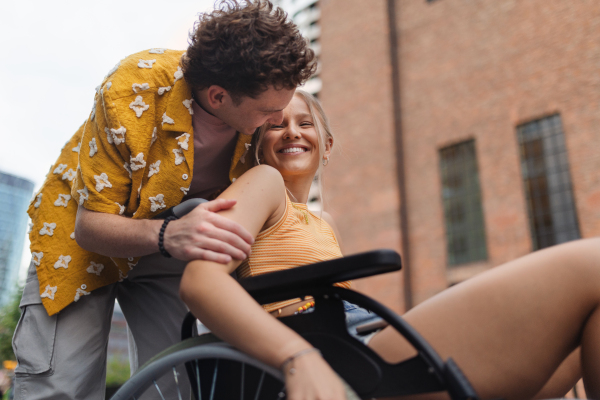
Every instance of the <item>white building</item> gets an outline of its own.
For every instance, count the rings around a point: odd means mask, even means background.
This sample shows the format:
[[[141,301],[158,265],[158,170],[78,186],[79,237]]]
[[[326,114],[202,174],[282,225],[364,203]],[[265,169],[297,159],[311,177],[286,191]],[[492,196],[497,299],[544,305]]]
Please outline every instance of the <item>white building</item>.
[[[320,44],[320,40],[321,29],[319,23],[321,13],[318,0],[274,0],[273,3],[285,10],[293,21],[299,28],[302,35],[310,42],[310,46],[319,58],[321,49]],[[319,77],[320,67],[318,67],[316,74],[304,85],[303,89],[317,96],[320,91],[323,83]]]

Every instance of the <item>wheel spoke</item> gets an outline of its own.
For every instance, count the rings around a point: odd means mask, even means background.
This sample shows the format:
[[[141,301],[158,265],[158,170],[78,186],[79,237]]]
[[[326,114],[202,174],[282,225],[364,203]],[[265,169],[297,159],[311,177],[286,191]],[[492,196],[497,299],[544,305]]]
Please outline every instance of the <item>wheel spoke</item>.
[[[213,400],[214,398],[214,394],[216,385],[216,381],[218,372],[218,367],[219,359],[216,359],[215,370],[214,370],[212,383],[210,396],[210,400]]]
[[[173,373],[175,382],[177,387],[177,391],[179,400],[182,400],[182,397],[179,384],[178,378],[178,374],[176,370],[176,367],[173,367]]]
[[[199,370],[198,361],[196,358],[195,362],[196,368],[196,373],[197,391],[198,395],[197,396],[197,400],[201,400],[202,399],[200,383],[200,379]]]
[[[154,385],[160,396],[162,400],[166,400],[165,399],[159,387],[156,382],[156,380],[153,380]]]
[[[260,371],[262,372],[261,375],[258,386],[256,394],[254,400],[258,400],[259,398],[259,396],[262,386],[265,374],[265,371]]]

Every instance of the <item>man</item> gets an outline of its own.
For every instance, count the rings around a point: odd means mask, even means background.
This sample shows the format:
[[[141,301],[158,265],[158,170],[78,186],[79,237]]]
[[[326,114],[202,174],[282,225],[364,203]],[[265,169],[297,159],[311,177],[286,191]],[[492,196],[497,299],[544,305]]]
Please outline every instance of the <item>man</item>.
[[[179,281],[187,260],[204,259],[226,263],[232,258],[244,259],[249,253],[253,237],[240,226],[213,213],[234,206],[236,200],[218,200],[203,204],[181,219],[167,223],[152,217],[190,197],[214,198],[230,182],[249,168],[251,133],[265,122],[278,124],[296,86],[306,81],[315,70],[314,55],[283,11],[264,1],[252,0],[239,5],[236,1],[222,2],[215,11],[201,15],[187,52],[159,49],[146,50],[123,59],[109,73],[97,89],[93,109],[87,121],[67,143],[28,210],[34,224],[30,233],[32,261],[21,303],[23,314],[12,343],[17,357],[15,399],[88,399],[103,398],[107,340],[114,301],[117,297],[130,327],[130,358],[133,371],[159,351],[178,341],[180,324],[187,309],[178,298]]]

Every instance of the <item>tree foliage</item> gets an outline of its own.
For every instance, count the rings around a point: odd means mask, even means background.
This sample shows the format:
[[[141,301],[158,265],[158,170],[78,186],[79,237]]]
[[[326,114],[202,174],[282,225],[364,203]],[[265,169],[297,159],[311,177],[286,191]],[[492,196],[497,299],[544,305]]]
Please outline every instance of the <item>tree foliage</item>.
[[[19,306],[22,293],[22,288],[20,288],[15,293],[10,301],[0,311],[0,365],[5,360],[16,360],[12,347],[12,338],[17,324],[21,314]]]

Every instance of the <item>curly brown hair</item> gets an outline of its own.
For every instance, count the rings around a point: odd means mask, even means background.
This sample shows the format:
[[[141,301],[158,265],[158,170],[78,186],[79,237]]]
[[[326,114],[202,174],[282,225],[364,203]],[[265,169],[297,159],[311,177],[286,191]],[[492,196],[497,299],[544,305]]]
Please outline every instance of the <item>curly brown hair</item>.
[[[190,34],[190,45],[181,63],[185,79],[194,91],[217,85],[225,88],[236,101],[245,96],[254,98],[270,87],[277,89],[294,89],[306,81],[316,70],[315,54],[310,48],[294,23],[287,19],[287,14],[280,8],[265,0],[248,0],[241,2],[234,0],[220,0],[212,12],[200,14],[199,20],[194,24],[194,32]]]

